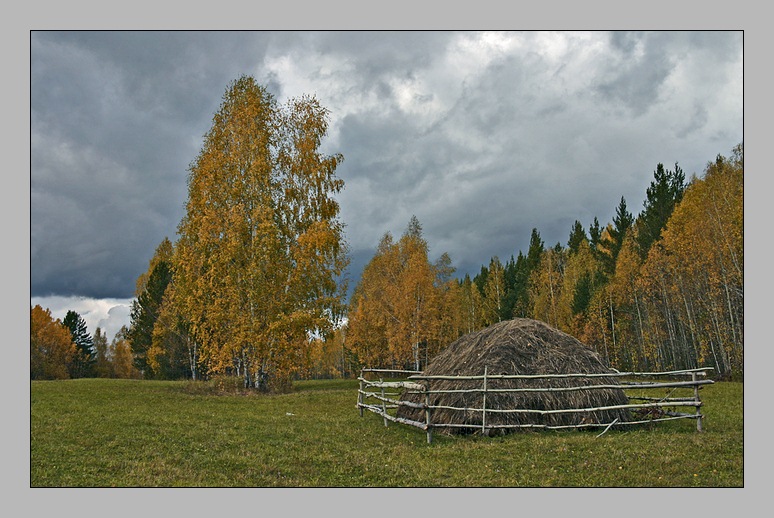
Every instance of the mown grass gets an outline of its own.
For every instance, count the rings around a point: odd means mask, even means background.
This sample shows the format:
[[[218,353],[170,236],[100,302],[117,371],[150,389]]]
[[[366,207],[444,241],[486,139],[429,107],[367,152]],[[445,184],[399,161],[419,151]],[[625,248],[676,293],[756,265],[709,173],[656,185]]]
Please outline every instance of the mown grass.
[[[84,379],[52,382],[31,382],[30,487],[608,487],[743,487],[743,384],[727,381],[702,388],[704,433],[697,433],[694,419],[660,423],[649,429],[611,430],[597,438],[599,431],[525,432],[490,438],[480,436],[450,437],[437,434],[429,446],[422,430],[393,423],[385,428],[380,417],[367,411],[361,418],[355,406],[357,381],[348,380],[298,382],[293,393],[278,395],[217,395],[192,391],[189,382]]]

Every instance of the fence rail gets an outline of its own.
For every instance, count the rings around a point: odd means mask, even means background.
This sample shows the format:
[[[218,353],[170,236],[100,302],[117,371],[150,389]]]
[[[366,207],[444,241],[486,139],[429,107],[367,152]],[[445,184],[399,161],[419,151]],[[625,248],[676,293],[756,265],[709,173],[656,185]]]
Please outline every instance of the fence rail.
[[[421,371],[381,369],[363,369],[359,378],[357,407],[362,418],[366,410],[382,415],[385,427],[391,421],[416,427],[426,432],[428,444],[432,442],[433,429],[450,428],[475,428],[470,423],[434,422],[432,418],[434,410],[444,410],[464,412],[480,412],[482,417],[481,431],[486,434],[495,429],[573,429],[604,427],[604,434],[612,425],[626,426],[681,419],[697,419],[697,432],[702,432],[702,404],[699,394],[700,387],[715,382],[704,378],[712,368],[704,368],[657,372],[621,372],[613,370],[604,374],[583,374],[489,375],[485,366],[483,375],[476,376],[426,375]],[[519,408],[486,408],[486,394],[525,392],[561,392],[603,389],[622,389],[630,403],[626,404],[591,407],[546,410]],[[622,409],[631,410],[644,410],[650,412],[649,418],[623,421],[616,419],[609,423],[583,422],[579,424],[551,425],[533,423],[503,424],[487,423],[487,414],[534,414],[541,415],[583,413]],[[574,379],[650,377],[650,381],[623,380],[618,384],[581,385],[564,387],[505,388],[492,388],[487,382],[494,380]],[[430,405],[430,395],[454,393],[482,393],[482,408]],[[678,397],[653,397],[627,393],[628,390],[665,389],[693,389],[692,396]],[[432,380],[470,381],[481,380],[481,388],[430,390]],[[395,410],[403,406],[424,410],[425,421],[418,421],[398,416]],[[424,402],[406,401],[394,398],[402,393],[386,392],[385,389],[399,389],[423,396]],[[683,377],[689,376],[691,381],[652,381],[664,377]],[[676,408],[694,407],[694,412],[677,412]],[[372,374],[378,375],[379,379],[367,379]],[[377,403],[367,403],[366,399],[375,399]],[[397,382],[394,378],[407,378]]]

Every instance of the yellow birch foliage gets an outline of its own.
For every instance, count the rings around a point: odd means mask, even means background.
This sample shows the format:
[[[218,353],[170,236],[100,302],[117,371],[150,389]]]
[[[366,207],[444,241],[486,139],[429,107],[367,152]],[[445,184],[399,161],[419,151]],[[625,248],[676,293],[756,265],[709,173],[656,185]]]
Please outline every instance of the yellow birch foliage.
[[[174,259],[177,301],[200,348],[200,362],[209,373],[232,373],[244,377],[246,385],[252,386],[266,374],[275,388],[285,388],[300,364],[311,333],[329,334],[343,312],[344,286],[338,282],[347,263],[342,224],[338,220],[339,206],[333,197],[344,185],[334,174],[342,156],[324,156],[317,150],[327,131],[327,111],[312,98],[294,99],[279,107],[273,97],[250,77],[242,77],[229,86],[199,155],[190,168],[188,210],[178,229],[179,238]]]
[[[552,248],[548,248],[543,253],[538,267],[531,273],[529,283],[529,292],[534,318],[547,323],[555,327],[559,327],[559,313],[558,308],[560,295],[562,288],[562,272],[560,268],[561,253]]]
[[[676,208],[663,233],[660,249],[648,256],[644,269],[644,281],[652,294],[660,281],[662,287],[661,292],[669,297],[673,312],[697,344],[699,361],[716,367],[722,375],[743,372],[743,295],[744,291],[743,258],[743,147],[739,144],[730,160],[721,156],[708,165],[703,178],[693,178],[681,202]],[[664,298],[651,297],[653,305],[664,304]]]
[[[30,359],[31,379],[69,379],[69,365],[72,361],[77,351],[69,329],[62,324],[61,320],[53,318],[49,309],[44,309],[39,305],[31,306],[30,323]]]
[[[483,315],[482,315],[484,327],[501,321],[502,302],[505,292],[504,268],[499,258],[495,256],[490,261],[486,281],[484,285],[483,308]]]
[[[483,301],[480,292],[469,276],[466,276],[460,284],[457,301],[461,320],[460,333],[465,334],[484,328],[484,319]]]
[[[443,314],[445,310],[457,305],[452,298],[456,293],[447,282],[436,284],[438,270],[428,260],[428,249],[417,220],[413,217],[408,230],[396,244],[389,233],[385,234],[380,242],[376,253],[366,266],[353,295],[349,310],[348,333],[350,344],[364,366],[415,367],[424,363],[445,345],[447,340],[456,333],[453,314]]]
[[[110,348],[110,355],[112,367],[112,372],[114,377],[124,379],[133,379],[139,377],[139,373],[134,365],[130,342],[124,337],[119,334],[112,342]]]
[[[565,266],[561,292],[559,297],[558,312],[559,328],[577,337],[583,342],[592,345],[591,336],[586,337],[589,320],[587,316],[587,308],[579,308],[577,312],[573,310],[573,306],[576,302],[576,298],[584,296],[591,296],[600,266],[593,254],[587,240],[583,240],[579,243],[577,251],[568,255]],[[589,293],[577,294],[583,281]]]
[[[616,260],[615,270],[607,285],[610,306],[609,311],[613,312],[612,320],[614,326],[616,350],[612,353],[616,360],[612,366],[622,370],[645,370],[645,365],[642,356],[643,352],[642,327],[642,299],[638,282],[641,266],[641,262],[634,236],[631,231],[627,231]]]

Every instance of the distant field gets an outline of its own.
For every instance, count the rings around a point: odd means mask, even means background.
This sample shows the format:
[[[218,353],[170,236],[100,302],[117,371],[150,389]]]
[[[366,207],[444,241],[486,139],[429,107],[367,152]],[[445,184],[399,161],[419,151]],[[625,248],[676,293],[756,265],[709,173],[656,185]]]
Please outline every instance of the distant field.
[[[423,431],[394,423],[385,428],[381,418],[367,411],[361,418],[355,406],[357,382],[352,380],[298,382],[293,393],[282,395],[215,395],[193,392],[188,382],[85,379],[67,381],[31,382],[31,418],[30,487],[524,487],[743,487],[743,384],[732,382],[717,383],[702,389],[704,433],[697,433],[694,419],[659,423],[651,429],[611,430],[598,438],[599,431],[526,432],[491,438],[477,436],[449,437],[437,433],[429,446]]]

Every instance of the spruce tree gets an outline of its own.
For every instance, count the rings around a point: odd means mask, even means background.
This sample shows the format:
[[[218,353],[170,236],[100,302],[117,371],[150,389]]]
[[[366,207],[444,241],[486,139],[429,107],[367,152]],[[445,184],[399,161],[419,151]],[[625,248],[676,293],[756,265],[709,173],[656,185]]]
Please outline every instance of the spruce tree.
[[[676,162],[674,171],[665,170],[663,164],[659,163],[654,173],[654,178],[646,192],[646,199],[643,203],[644,209],[637,220],[637,234],[636,238],[640,257],[644,260],[653,244],[660,239],[663,230],[676,205],[681,201],[686,187],[685,182],[685,175]]]
[[[526,256],[520,252],[516,262],[515,268],[516,272],[513,288],[514,292],[512,296],[514,300],[513,311],[513,317],[526,317],[530,315],[529,292],[529,279],[532,272],[539,266],[544,249],[544,243],[537,229],[533,228],[531,234],[529,248]]]
[[[147,351],[152,345],[154,327],[160,313],[165,292],[172,279],[172,272],[170,262],[163,260],[159,260],[152,269],[142,293],[132,302],[131,311],[131,321],[127,337],[131,345],[135,366],[144,375],[150,374],[147,359]]]
[[[85,321],[77,312],[70,310],[67,313],[62,323],[70,331],[76,350],[70,369],[70,378],[77,378],[90,377],[94,375],[93,368],[96,361],[96,355],[92,338],[87,331],[87,327]]]
[[[596,216],[589,228],[589,243],[592,250],[596,252],[601,237],[602,231],[600,224]]]
[[[609,276],[613,274],[615,270],[615,264],[626,234],[633,225],[634,219],[632,215],[628,210],[625,198],[622,196],[619,204],[616,209],[616,214],[613,221],[613,225],[608,227],[608,238],[605,244],[605,253],[601,254],[601,257],[605,274]]]
[[[569,253],[572,254],[576,253],[578,250],[581,242],[588,239],[584,229],[580,221],[576,220],[571,231],[568,241],[568,245]]]

